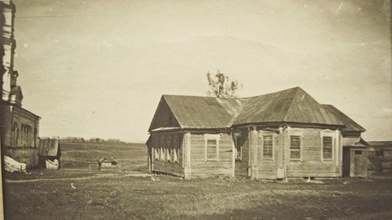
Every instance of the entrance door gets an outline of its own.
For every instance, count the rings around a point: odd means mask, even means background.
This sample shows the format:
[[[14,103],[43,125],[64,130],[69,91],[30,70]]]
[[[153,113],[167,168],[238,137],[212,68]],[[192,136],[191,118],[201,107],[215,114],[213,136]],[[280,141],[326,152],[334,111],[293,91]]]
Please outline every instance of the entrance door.
[[[363,151],[361,150],[354,150],[353,159],[353,176],[363,176],[363,165],[362,161],[363,155]]]
[[[345,177],[349,177],[350,175],[350,148],[346,147],[343,148],[343,153],[342,172],[343,170],[342,175]]]

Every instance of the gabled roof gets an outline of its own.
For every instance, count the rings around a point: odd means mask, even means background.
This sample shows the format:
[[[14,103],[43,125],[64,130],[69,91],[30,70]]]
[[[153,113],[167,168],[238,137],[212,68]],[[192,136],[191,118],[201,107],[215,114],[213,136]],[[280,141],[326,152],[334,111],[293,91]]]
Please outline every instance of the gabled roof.
[[[320,104],[302,89],[299,87],[289,89],[255,97],[249,98],[244,107],[244,109],[234,121],[234,125],[254,123],[285,122],[327,125],[336,125],[343,126],[344,124],[332,113],[326,110],[324,106]]]
[[[196,129],[227,128],[247,124],[274,123],[297,123],[317,125],[327,125],[345,127],[349,130],[362,131],[365,130],[345,115],[332,106],[320,104],[302,89],[299,87],[289,89],[260,96],[245,98],[225,98],[190,96],[163,95],[150,126],[149,131],[153,131],[169,129],[184,129],[189,128]]]
[[[358,147],[366,147],[370,145],[364,140],[360,137],[343,137],[343,146]]]
[[[117,165],[117,163],[114,159],[103,157],[99,159],[98,162],[98,163],[102,164],[100,163],[116,163]]]
[[[208,97],[188,96],[166,95],[162,95],[161,101],[155,114],[149,130],[160,128],[161,127],[153,123],[156,120],[161,120],[160,117],[165,117],[159,114],[168,114],[166,117],[170,117],[170,112],[160,113],[160,108],[165,108],[165,104],[175,118],[176,122],[169,123],[174,128],[176,124],[181,128],[200,128],[204,129],[215,128],[227,128],[231,127],[233,119],[238,114],[241,109],[242,105],[241,99]]]

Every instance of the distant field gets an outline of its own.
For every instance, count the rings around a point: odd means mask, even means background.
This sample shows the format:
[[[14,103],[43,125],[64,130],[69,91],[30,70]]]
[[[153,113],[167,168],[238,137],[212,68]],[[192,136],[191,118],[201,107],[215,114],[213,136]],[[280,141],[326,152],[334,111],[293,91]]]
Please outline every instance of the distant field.
[[[147,161],[146,144],[120,144],[98,143],[61,143],[61,149],[62,153],[61,160],[61,164],[62,168],[67,169],[77,168],[78,169],[88,169],[92,165],[96,165],[98,160],[105,157],[115,160],[119,165],[119,169],[128,170],[133,170],[138,169],[142,167],[147,167]]]
[[[218,178],[186,180],[177,177],[151,175],[147,173],[145,144],[115,145],[87,144],[62,144],[62,161],[63,169],[57,171],[39,170],[32,171],[28,174],[15,173],[11,174],[5,174],[5,210],[7,219],[106,219],[242,219],[392,219],[392,178],[376,179],[339,179],[318,181],[310,183],[300,180],[293,180],[288,183],[269,181],[257,181],[239,178]],[[119,167],[115,169],[102,171],[89,169],[90,164],[95,164],[97,159],[102,157],[109,157],[119,161]]]

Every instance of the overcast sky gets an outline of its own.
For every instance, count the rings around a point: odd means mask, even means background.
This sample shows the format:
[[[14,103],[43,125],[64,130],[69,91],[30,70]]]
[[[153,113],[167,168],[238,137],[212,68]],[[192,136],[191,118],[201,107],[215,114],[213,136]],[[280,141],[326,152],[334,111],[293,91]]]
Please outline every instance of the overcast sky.
[[[392,140],[391,38],[389,13],[390,1],[378,0],[342,0],[238,1],[199,1],[65,0],[14,0],[17,9],[15,37],[17,42],[15,68],[20,74],[19,80],[24,96],[23,106],[41,117],[40,136],[62,136],[117,138],[124,140],[145,141],[148,136],[147,130],[162,94],[194,95],[201,96],[206,95],[207,87],[206,73],[220,71],[239,81],[244,86],[239,92],[240,97],[254,96],[300,86],[321,104],[332,104],[357,122],[367,130],[362,136],[367,140]]]

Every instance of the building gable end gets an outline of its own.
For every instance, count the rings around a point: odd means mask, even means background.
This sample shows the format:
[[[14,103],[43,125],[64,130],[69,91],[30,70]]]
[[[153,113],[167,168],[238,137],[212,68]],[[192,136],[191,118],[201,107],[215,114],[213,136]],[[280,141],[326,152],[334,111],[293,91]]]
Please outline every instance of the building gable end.
[[[151,123],[149,129],[150,132],[155,129],[160,128],[171,128],[175,127],[176,128],[180,128],[182,127],[176,117],[172,111],[164,98],[162,97],[160,101]]]

